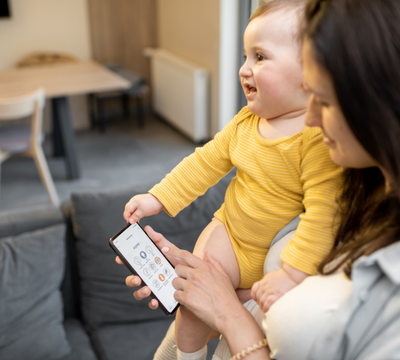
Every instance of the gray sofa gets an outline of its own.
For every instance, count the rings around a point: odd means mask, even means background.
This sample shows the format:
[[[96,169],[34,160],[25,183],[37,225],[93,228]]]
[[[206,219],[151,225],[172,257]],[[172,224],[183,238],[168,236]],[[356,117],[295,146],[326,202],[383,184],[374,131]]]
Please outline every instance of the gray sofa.
[[[127,288],[124,281],[129,272],[126,268],[115,263],[113,251],[109,248],[108,239],[124,225],[122,214],[125,203],[133,194],[144,193],[154,184],[150,183],[123,190],[93,193],[74,193],[70,200],[62,205],[62,212],[52,207],[40,207],[0,213],[0,360],[50,360],[61,359],[66,360],[119,359],[150,360],[174,317],[163,315],[161,310],[151,311],[147,305],[147,301],[138,302],[132,298],[132,289]],[[226,177],[173,219],[164,213],[142,220],[141,225],[150,225],[180,247],[191,251],[198,236],[223,201],[225,190],[233,174]],[[209,345],[209,359],[216,344]]]

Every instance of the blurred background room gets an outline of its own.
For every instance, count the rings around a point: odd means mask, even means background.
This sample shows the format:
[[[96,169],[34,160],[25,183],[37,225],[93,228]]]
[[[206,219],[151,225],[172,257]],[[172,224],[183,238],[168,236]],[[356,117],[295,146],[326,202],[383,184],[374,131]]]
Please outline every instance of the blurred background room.
[[[57,206],[68,198],[72,192],[112,189],[159,180],[195,148],[213,137],[237,112],[245,103],[239,81],[238,70],[243,59],[242,38],[244,29],[252,10],[258,6],[258,0],[207,0],[203,1],[169,0],[0,0],[3,12],[0,21],[0,42],[3,46],[0,61],[0,141],[10,142],[11,136],[4,130],[17,124],[1,114],[1,99],[20,97],[43,87],[46,94],[42,127],[45,137],[41,145],[58,200],[52,202]],[[50,203],[51,199],[40,174],[42,170],[30,156],[1,157],[0,211]],[[23,120],[30,124],[32,115]]]

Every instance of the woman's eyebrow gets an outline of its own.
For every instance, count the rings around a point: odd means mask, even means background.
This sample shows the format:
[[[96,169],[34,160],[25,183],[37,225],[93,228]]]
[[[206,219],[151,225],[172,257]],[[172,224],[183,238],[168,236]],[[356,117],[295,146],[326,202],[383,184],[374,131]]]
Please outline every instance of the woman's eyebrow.
[[[312,90],[314,89],[310,86],[304,81],[304,86],[315,95],[319,98],[326,99],[330,98],[329,97],[328,95],[318,91]]]

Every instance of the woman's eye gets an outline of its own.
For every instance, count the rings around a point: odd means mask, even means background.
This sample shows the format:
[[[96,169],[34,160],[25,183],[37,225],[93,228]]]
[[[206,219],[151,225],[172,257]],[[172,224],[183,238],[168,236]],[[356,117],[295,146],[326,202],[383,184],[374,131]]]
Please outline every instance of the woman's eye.
[[[314,102],[318,105],[322,107],[329,107],[329,104],[325,102],[320,100],[319,98],[315,97],[314,100]]]

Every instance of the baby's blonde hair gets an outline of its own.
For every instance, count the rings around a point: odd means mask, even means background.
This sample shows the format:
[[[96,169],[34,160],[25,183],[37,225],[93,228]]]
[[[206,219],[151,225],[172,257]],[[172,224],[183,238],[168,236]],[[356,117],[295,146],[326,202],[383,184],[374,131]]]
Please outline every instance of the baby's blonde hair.
[[[260,0],[260,7],[254,11],[249,20],[250,22],[255,18],[265,15],[265,14],[284,9],[296,9],[300,12],[305,9],[305,6],[308,0],[269,0],[265,1]]]
[[[297,31],[293,34],[293,38],[299,47],[299,57],[301,52],[301,32],[304,15],[306,5],[308,0],[263,0],[265,1],[260,0],[260,7],[254,11],[249,20],[249,23],[256,18],[261,17],[279,10],[294,10],[296,13],[298,22],[298,26]]]

